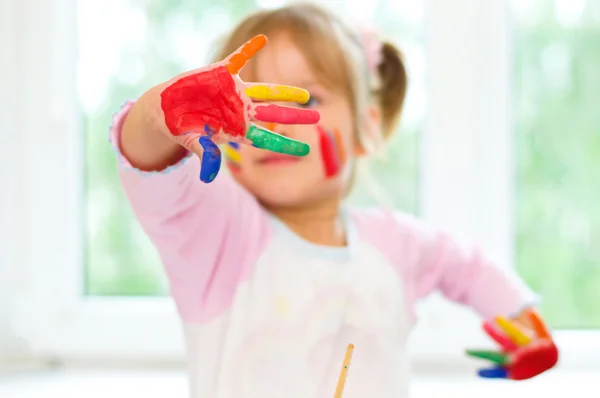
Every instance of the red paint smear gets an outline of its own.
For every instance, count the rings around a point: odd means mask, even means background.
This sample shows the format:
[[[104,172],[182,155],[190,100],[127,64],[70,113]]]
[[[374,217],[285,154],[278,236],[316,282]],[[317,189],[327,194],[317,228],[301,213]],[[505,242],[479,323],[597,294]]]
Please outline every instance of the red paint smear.
[[[182,78],[165,89],[161,94],[161,107],[164,113],[166,126],[173,135],[178,136],[187,132],[201,130],[206,125],[217,131],[222,130],[231,136],[238,137],[245,136],[246,130],[244,104],[237,92],[235,82],[225,66],[218,67]]]
[[[319,134],[319,139],[322,159],[325,170],[325,174],[328,179],[338,174],[341,167],[339,159],[337,153],[337,149],[334,137],[329,134],[321,127],[317,125],[317,130]]]
[[[255,113],[255,118],[260,121],[284,124],[316,124],[320,119],[320,115],[318,111],[310,109],[302,109],[278,106],[279,105],[260,105],[255,107],[256,115]]]

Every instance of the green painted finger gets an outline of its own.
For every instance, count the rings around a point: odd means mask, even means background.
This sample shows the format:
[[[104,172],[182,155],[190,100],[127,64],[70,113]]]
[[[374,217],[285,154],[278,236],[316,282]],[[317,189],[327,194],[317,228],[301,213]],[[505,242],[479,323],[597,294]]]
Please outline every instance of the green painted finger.
[[[285,137],[262,128],[256,125],[252,124],[247,134],[247,137],[257,148],[264,149],[283,154],[297,156],[305,156],[309,154],[310,150],[310,146],[305,143]]]
[[[494,351],[482,350],[467,350],[467,355],[478,358],[485,359],[491,361],[500,365],[504,365],[508,362],[508,358],[505,354],[498,352]]]

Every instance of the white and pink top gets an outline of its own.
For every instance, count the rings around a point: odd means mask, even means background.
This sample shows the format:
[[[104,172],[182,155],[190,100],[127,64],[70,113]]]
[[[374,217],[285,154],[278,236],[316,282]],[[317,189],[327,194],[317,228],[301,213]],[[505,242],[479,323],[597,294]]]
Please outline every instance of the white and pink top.
[[[139,221],[159,251],[184,328],[187,347],[192,398],[333,398],[346,346],[352,342],[355,347],[343,398],[399,398],[408,396],[408,362],[405,349],[408,335],[414,323],[413,308],[417,300],[437,289],[450,299],[472,307],[484,317],[515,314],[531,303],[535,297],[522,282],[484,259],[479,252],[459,246],[448,236],[431,228],[409,215],[386,209],[347,209],[343,212],[348,242],[346,248],[318,246],[302,239],[262,208],[256,199],[226,173],[221,173],[211,185],[199,181],[199,161],[193,155],[162,172],[142,172],[133,168],[121,154],[120,179]],[[110,139],[118,152],[122,122],[132,104],[128,102],[115,117]]]

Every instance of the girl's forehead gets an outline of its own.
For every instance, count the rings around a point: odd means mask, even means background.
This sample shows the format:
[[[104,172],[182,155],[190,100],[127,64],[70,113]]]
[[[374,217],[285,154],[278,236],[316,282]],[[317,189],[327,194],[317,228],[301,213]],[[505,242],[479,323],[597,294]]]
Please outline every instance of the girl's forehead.
[[[303,87],[302,85],[308,83],[316,83],[333,88],[339,88],[338,86],[343,84],[341,80],[343,73],[339,74],[340,60],[335,57],[336,50],[331,48],[331,52],[321,51],[317,52],[309,48],[303,39],[284,31],[269,35],[269,43],[255,57],[244,70],[241,79],[265,82],[292,85]]]
[[[302,78],[314,78],[314,72],[311,67],[304,52],[290,39],[285,37],[280,37],[269,41],[269,44],[257,56],[254,63],[256,77],[261,80],[273,80],[277,82],[284,80],[296,80]]]

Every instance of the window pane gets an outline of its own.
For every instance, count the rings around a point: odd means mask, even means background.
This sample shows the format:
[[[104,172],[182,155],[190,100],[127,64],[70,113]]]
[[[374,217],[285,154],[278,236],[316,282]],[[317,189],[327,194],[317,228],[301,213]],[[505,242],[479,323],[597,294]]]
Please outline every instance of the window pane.
[[[540,0],[514,3],[516,56],[515,61],[516,128],[517,194],[516,202],[517,258],[518,269],[532,287],[542,294],[543,302],[542,308],[552,326],[559,328],[600,328],[600,308],[597,303],[600,292],[600,256],[598,246],[600,239],[600,185],[598,179],[600,173],[600,2],[593,0],[564,0],[558,1]]]
[[[154,0],[102,1],[80,0],[79,7],[80,43],[79,86],[86,138],[86,223],[85,289],[88,295],[128,295],[132,296],[163,295],[167,293],[167,286],[158,255],[136,221],[117,179],[114,155],[108,143],[107,130],[112,115],[122,103],[141,94],[144,89],[180,73],[206,63],[209,58],[210,44],[242,17],[258,7],[276,6],[285,2],[274,0],[234,0],[216,2],[200,1],[194,2]],[[381,27],[385,36],[400,44],[407,56],[411,85],[402,128],[392,140],[383,158],[368,161],[368,177],[358,179],[351,201],[355,203],[372,203],[386,200],[398,207],[411,211],[416,209],[417,155],[417,133],[421,127],[424,88],[422,37],[422,2],[384,0],[366,2],[354,0],[344,3],[344,9],[352,10],[352,17],[372,17],[376,26]],[[322,2],[340,9],[340,1]]]

